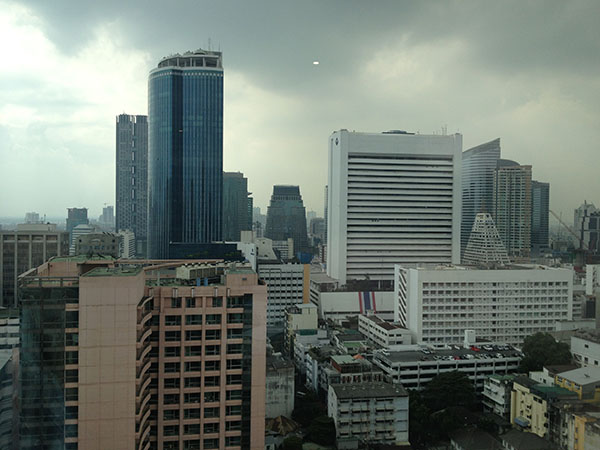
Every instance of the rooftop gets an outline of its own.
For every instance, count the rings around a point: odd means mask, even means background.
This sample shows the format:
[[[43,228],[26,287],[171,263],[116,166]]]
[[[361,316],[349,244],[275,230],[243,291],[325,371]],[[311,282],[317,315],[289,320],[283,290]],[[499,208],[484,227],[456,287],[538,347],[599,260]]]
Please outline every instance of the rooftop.
[[[516,450],[551,450],[558,449],[558,447],[546,440],[532,433],[524,432],[514,429],[501,436],[502,440],[507,442]]]
[[[470,360],[483,359],[506,358],[514,357],[515,358],[521,358],[522,354],[518,350],[511,346],[507,345],[493,345],[485,346],[492,349],[488,351],[482,347],[474,346],[469,348],[465,348],[455,345],[445,349],[432,349],[426,348],[401,351],[391,351],[387,353],[376,353],[380,359],[386,359],[392,363],[414,362],[419,361],[456,360]]]
[[[586,385],[592,383],[596,383],[600,382],[600,368],[588,366],[556,374],[560,377],[575,383],[579,385]]]
[[[457,444],[460,449],[467,450],[502,450],[504,447],[494,438],[487,432],[475,429],[463,429],[451,434],[451,440]]]
[[[406,329],[405,328],[399,325],[388,322],[375,315],[362,315],[365,317],[378,325],[386,330],[402,329]]]
[[[136,276],[144,270],[141,266],[131,267],[126,267],[120,266],[115,268],[99,267],[92,270],[82,275],[82,277],[109,277]]]
[[[380,382],[370,382],[366,383],[346,384],[332,384],[330,386],[334,391],[338,399],[374,398],[397,397],[402,397],[408,395],[407,391],[399,384],[391,384]]]
[[[580,329],[573,332],[573,337],[577,337],[577,338],[600,344],[600,330],[590,329]]]

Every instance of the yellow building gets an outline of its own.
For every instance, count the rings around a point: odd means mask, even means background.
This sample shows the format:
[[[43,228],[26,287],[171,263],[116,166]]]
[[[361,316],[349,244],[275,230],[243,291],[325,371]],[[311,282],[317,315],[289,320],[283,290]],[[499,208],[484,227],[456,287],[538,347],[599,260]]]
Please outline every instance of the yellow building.
[[[592,403],[600,402],[600,368],[590,366],[572,370],[555,375],[555,384],[561,387],[577,394],[578,398],[581,400]]]

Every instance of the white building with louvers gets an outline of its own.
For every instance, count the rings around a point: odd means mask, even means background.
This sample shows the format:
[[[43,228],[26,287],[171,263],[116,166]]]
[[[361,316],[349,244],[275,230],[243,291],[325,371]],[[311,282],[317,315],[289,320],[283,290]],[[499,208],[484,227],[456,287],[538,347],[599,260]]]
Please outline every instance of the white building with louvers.
[[[474,330],[478,337],[500,343],[520,345],[527,336],[540,332],[554,331],[556,321],[572,320],[572,270],[539,266],[511,266],[504,269],[479,269],[463,266],[440,266],[432,268],[405,269],[398,265],[395,269],[395,320],[412,331],[417,342],[462,344],[465,329]]]
[[[327,274],[344,284],[350,279],[393,280],[393,264],[414,265],[421,263],[458,263],[460,258],[461,198],[461,161],[462,135],[421,135],[402,132],[376,133],[362,133],[340,130],[331,135],[329,144],[327,250]]]

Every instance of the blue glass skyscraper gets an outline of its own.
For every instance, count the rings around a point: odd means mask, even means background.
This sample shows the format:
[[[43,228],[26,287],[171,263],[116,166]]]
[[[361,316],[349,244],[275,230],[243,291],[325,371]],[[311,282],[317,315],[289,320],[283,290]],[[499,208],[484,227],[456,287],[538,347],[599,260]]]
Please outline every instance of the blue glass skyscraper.
[[[148,257],[161,259],[170,257],[170,245],[209,243],[221,239],[222,227],[222,153],[223,131],[223,79],[222,56],[220,52],[199,50],[166,57],[149,74],[148,144]]]

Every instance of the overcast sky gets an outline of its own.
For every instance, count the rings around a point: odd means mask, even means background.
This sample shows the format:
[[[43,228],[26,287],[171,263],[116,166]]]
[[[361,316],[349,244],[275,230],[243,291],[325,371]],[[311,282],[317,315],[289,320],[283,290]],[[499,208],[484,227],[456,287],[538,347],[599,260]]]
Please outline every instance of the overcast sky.
[[[115,116],[120,113],[147,114],[147,74],[164,55],[210,46],[223,51],[225,74],[224,170],[245,173],[256,204],[265,210],[274,184],[299,184],[307,208],[323,213],[323,191],[327,175],[327,144],[329,133],[340,128],[374,132],[397,129],[433,134],[447,125],[448,133],[462,132],[464,150],[500,136],[503,157],[533,166],[534,179],[551,182],[551,207],[572,221],[572,210],[585,199],[600,205],[600,25],[600,1],[427,1],[233,1],[165,0],[126,1],[36,0],[13,2],[0,1],[0,216],[23,216],[27,210],[60,217],[66,216],[66,207],[88,206],[91,218],[99,215],[104,203],[114,204]]]

